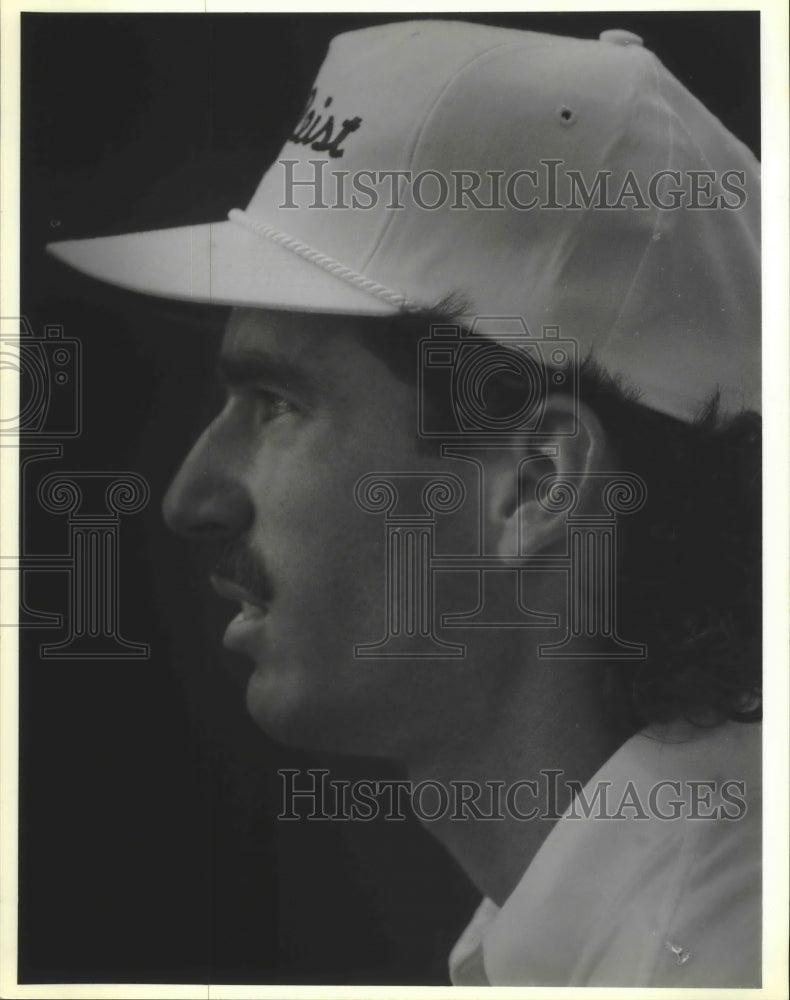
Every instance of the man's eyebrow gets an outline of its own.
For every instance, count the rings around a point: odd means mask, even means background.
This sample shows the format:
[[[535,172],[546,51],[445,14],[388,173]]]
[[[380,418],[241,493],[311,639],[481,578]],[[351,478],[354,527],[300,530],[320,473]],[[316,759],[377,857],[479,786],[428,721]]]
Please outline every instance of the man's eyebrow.
[[[319,387],[318,382],[301,367],[285,358],[250,350],[220,355],[218,361],[218,373],[221,381],[227,388],[240,387],[255,382],[266,382],[275,384],[287,389],[316,391]]]

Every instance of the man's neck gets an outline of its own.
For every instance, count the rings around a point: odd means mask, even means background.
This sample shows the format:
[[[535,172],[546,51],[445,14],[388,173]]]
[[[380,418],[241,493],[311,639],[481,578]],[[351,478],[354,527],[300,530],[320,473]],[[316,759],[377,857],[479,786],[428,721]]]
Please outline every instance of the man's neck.
[[[440,818],[425,825],[445,845],[480,891],[501,905],[514,889],[530,862],[572,798],[566,782],[586,783],[623,742],[627,734],[613,732],[601,721],[601,673],[595,664],[544,663],[530,670],[530,681],[497,702],[496,713],[482,706],[474,718],[460,720],[454,739],[443,743],[431,760],[428,756],[408,763],[411,782],[431,781],[440,784],[448,793],[449,809]]]

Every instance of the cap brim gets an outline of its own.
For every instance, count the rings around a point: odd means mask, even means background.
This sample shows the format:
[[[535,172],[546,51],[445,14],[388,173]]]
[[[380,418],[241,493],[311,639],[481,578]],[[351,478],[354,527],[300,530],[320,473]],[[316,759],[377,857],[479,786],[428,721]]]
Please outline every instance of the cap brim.
[[[393,314],[396,307],[356,287],[288,249],[232,222],[222,222],[97,238],[66,241],[49,244],[46,250],[60,261],[91,277],[131,291],[188,302],[289,310],[367,315]]]

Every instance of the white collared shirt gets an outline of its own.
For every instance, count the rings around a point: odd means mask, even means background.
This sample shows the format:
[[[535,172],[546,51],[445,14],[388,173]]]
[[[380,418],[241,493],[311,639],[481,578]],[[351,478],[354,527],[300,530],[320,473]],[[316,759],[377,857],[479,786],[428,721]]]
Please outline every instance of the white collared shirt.
[[[594,804],[596,791],[606,787],[606,802],[585,810],[577,800],[553,828],[502,909],[486,898],[450,955],[450,975],[454,985],[709,987],[760,986],[761,948],[761,725],[729,722],[711,730],[680,727],[636,734],[613,755],[584,788],[584,801]]]

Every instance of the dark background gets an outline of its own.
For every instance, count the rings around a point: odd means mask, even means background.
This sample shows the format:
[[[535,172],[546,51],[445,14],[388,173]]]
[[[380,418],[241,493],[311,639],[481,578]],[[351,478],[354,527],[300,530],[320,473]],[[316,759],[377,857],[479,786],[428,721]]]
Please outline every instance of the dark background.
[[[121,15],[23,14],[22,195],[22,309],[36,331],[53,322],[82,343],[83,432],[65,443],[63,459],[36,463],[24,495],[26,551],[44,554],[65,552],[65,522],[36,505],[35,483],[50,471],[131,470],[147,478],[153,498],[145,509],[121,523],[121,631],[126,639],[151,644],[149,660],[49,661],[40,657],[40,644],[64,638],[58,630],[26,629],[22,631],[19,964],[20,982],[446,983],[446,955],[477,903],[477,893],[418,823],[279,823],[278,767],[330,767],[334,777],[381,777],[395,773],[379,762],[318,757],[278,747],[256,730],[243,709],[246,665],[219,646],[229,608],[210,594],[204,565],[162,525],[158,505],[179,460],[220,401],[212,368],[222,311],[156,306],[142,297],[115,293],[60,269],[42,253],[47,241],[217,220],[246,203],[298,115],[331,36],[397,15]],[[611,27],[631,30],[759,156],[759,14],[750,13],[495,14],[465,16],[466,20],[589,37]],[[42,611],[64,609],[63,575],[37,572],[26,579],[26,599]]]

